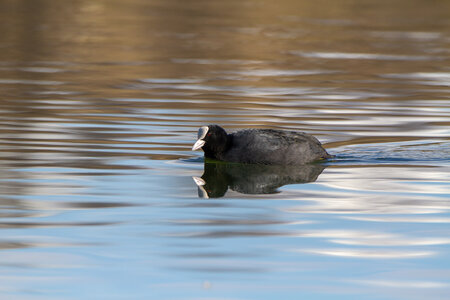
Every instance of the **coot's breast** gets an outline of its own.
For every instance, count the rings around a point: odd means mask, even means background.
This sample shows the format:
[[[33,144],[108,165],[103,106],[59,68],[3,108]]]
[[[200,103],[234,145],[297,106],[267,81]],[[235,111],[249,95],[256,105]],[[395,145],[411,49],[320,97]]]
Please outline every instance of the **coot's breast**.
[[[234,162],[265,164],[296,165],[303,164],[327,157],[327,153],[322,147],[319,141],[314,137],[302,132],[281,131],[268,129],[250,129],[236,132],[230,135],[232,139],[231,146],[225,155],[224,160]]]

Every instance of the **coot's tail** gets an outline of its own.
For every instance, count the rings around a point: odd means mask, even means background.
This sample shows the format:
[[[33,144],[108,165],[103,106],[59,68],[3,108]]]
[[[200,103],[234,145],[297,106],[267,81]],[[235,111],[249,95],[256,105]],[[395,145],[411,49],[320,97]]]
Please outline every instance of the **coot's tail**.
[[[326,152],[325,151],[325,155],[322,156],[322,159],[332,159],[336,157],[336,155],[332,155]]]

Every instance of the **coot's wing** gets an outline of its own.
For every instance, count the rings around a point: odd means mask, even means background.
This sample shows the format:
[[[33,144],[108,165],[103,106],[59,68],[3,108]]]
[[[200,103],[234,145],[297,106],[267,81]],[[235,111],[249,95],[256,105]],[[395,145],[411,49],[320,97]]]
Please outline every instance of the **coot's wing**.
[[[253,129],[240,131],[233,134],[233,141],[231,149],[227,152],[227,160],[231,161],[247,163],[276,164],[286,165],[291,164],[302,164],[319,159],[327,153],[322,147],[319,141],[314,137],[302,132],[292,132],[267,129]]]

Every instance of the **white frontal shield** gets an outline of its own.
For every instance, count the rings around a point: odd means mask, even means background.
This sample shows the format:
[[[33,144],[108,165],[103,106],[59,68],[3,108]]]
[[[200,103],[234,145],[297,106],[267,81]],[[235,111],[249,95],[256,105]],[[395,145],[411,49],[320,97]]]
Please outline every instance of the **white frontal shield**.
[[[202,126],[198,131],[198,139],[195,143],[192,148],[192,150],[197,150],[201,148],[205,143],[204,138],[205,138],[207,134],[209,129],[208,126]]]

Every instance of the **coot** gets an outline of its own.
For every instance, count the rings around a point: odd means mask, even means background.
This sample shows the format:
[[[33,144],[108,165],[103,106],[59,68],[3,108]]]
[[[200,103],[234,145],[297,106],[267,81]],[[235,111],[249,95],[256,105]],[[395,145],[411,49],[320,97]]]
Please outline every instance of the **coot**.
[[[279,165],[300,165],[331,157],[316,138],[303,132],[286,131],[269,129],[246,129],[229,134],[221,127],[217,125],[202,126],[198,131],[198,139],[191,149],[196,150],[202,148],[206,158],[230,162],[258,164]]]

